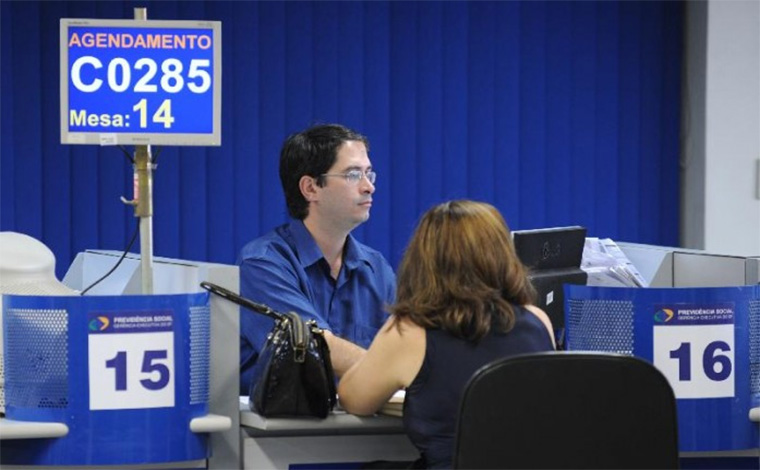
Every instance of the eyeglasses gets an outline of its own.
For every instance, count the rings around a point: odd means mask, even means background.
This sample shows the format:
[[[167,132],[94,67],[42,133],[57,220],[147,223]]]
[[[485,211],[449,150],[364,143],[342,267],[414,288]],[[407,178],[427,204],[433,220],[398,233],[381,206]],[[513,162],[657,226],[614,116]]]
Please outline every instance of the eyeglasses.
[[[374,185],[376,178],[376,171],[370,170],[364,172],[355,168],[354,170],[350,170],[344,173],[324,174],[320,175],[320,177],[344,177],[346,181],[353,184],[358,184],[365,177],[370,183]]]

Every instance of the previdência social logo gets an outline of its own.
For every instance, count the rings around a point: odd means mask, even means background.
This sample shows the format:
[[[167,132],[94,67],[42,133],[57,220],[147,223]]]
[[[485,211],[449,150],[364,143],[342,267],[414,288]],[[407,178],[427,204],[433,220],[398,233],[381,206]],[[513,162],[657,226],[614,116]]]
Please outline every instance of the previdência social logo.
[[[654,321],[658,323],[666,323],[670,321],[674,317],[674,313],[672,309],[663,308],[654,313]]]
[[[110,325],[110,321],[108,317],[104,316],[98,316],[98,317],[91,319],[88,326],[90,331],[104,331]]]

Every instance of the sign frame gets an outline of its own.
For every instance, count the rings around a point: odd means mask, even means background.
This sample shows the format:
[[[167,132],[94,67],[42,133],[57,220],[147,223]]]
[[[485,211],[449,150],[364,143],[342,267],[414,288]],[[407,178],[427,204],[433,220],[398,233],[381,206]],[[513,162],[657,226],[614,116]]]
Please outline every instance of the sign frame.
[[[133,145],[211,146],[221,146],[221,115],[222,57],[221,53],[222,31],[221,21],[168,20],[124,20],[102,19],[60,18],[60,127],[62,144]],[[212,48],[213,53],[211,79],[211,132],[162,132],[154,130],[138,131],[122,127],[107,132],[99,131],[70,131],[70,95],[69,32],[72,27],[99,28],[116,28],[145,29],[147,34],[153,29],[208,29],[212,35]],[[148,95],[138,92],[130,91],[137,102],[139,96]],[[153,113],[154,109],[149,111],[143,108],[143,116]],[[105,81],[105,63],[101,72]],[[140,49],[150,53],[150,48]],[[159,66],[157,75],[162,73]],[[153,81],[158,83],[158,76]],[[137,118],[132,121],[137,122]]]

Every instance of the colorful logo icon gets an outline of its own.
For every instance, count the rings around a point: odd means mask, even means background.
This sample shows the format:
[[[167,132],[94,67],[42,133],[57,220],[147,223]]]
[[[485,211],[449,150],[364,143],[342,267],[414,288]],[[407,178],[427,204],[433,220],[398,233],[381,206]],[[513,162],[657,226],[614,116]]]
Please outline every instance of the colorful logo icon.
[[[674,313],[672,309],[663,308],[654,313],[654,318],[655,322],[660,323],[666,323],[670,321],[674,317]]]
[[[91,319],[88,325],[89,331],[104,331],[110,325],[110,321],[108,317],[104,316],[98,316],[98,317]]]

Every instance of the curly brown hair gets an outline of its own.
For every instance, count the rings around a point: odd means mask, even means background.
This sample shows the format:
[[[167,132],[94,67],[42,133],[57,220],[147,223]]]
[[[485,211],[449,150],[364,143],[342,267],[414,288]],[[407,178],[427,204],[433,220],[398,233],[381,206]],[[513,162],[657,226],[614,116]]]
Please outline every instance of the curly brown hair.
[[[454,200],[435,206],[423,215],[410,241],[399,267],[397,301],[390,309],[397,327],[400,319],[405,318],[424,328],[441,328],[458,337],[476,342],[488,333],[493,323],[498,330],[505,332],[511,330],[515,321],[514,305],[525,305],[535,302],[535,291],[527,277],[525,268],[516,255],[510,231],[504,219],[497,209],[490,204],[468,200]]]

